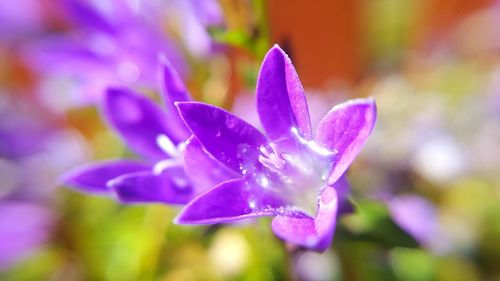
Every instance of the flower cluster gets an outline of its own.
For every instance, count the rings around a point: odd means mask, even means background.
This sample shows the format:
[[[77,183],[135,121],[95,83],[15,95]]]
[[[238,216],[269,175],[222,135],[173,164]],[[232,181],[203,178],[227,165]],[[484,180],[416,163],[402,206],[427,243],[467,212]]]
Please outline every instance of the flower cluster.
[[[80,145],[79,136],[73,132],[66,131],[58,125],[57,121],[43,111],[35,107],[33,103],[15,94],[8,95],[7,91],[18,92],[0,87],[0,117],[2,121],[0,125],[0,272],[9,268],[30,256],[45,245],[50,239],[56,227],[57,215],[53,208],[54,204],[53,198],[55,179],[59,173],[83,160],[83,155]]]
[[[314,134],[312,129],[307,102],[298,76],[289,57],[276,45],[268,52],[262,64],[256,88],[257,110],[265,134],[236,116],[220,108],[191,100],[177,74],[168,63],[164,63],[165,112],[147,99],[124,89],[108,89],[105,99],[104,112],[109,122],[133,150],[143,156],[144,161],[118,160],[80,168],[66,175],[66,182],[82,190],[117,195],[123,202],[155,202],[186,204],[175,222],[182,224],[208,224],[221,223],[262,216],[274,216],[272,227],[275,234],[288,242],[317,251],[324,251],[332,240],[337,216],[348,208],[349,187],[344,174],[365,143],[374,126],[376,115],[374,99],[355,99],[333,107],[319,123]]]
[[[224,21],[221,9],[215,0],[203,1],[136,1],[116,0],[103,2],[99,1],[65,0],[52,3],[51,9],[60,10],[62,19],[68,27],[67,31],[54,33],[50,36],[45,36],[28,45],[23,52],[24,59],[30,62],[30,67],[42,77],[37,92],[52,110],[58,111],[98,102],[109,84],[131,85],[152,90],[156,82],[157,53],[163,53],[183,76],[187,76],[190,71],[182,46],[197,59],[203,60],[213,54],[219,48],[209,37],[207,28],[222,26]],[[173,25],[180,30],[181,42],[177,42],[167,27]],[[49,98],[58,93],[65,93],[59,99],[53,100]]]
[[[177,112],[174,103],[191,100],[190,96],[176,71],[166,59],[162,59],[163,89],[165,106],[164,110],[145,97],[126,88],[109,88],[104,95],[103,116],[133,151],[140,155],[140,160],[130,160],[118,159],[89,164],[75,169],[67,173],[62,177],[65,182],[81,191],[112,196],[116,196],[122,202],[129,203],[160,202],[170,204],[185,204],[202,192],[201,188],[208,184],[215,184],[228,178],[223,167],[202,150],[201,144],[192,136]],[[194,162],[192,166],[219,167],[218,174],[208,173],[204,176],[196,175],[192,173],[193,179],[186,173],[190,169],[185,169],[183,163]],[[184,159],[182,151],[191,151],[191,159]],[[205,182],[202,186],[199,181]]]

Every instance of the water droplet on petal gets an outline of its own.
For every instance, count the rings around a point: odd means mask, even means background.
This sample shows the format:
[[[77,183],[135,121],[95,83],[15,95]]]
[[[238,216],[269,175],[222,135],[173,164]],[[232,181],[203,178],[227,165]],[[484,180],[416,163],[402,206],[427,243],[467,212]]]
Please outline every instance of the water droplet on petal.
[[[255,209],[256,208],[256,204],[255,200],[249,200],[248,204],[251,209]]]
[[[257,180],[258,184],[263,187],[265,188],[269,187],[270,183],[269,179],[263,174],[259,174],[261,175],[258,175]]]

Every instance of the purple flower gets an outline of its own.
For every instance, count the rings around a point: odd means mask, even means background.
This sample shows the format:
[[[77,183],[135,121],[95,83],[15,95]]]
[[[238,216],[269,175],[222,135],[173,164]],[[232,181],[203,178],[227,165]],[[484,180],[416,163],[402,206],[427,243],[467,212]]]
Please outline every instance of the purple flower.
[[[10,43],[19,39],[23,39],[33,35],[42,30],[44,26],[43,13],[43,4],[36,0],[22,0],[14,4],[9,1],[4,1],[0,2],[0,42],[3,44]]]
[[[46,208],[38,204],[19,201],[0,201],[0,271],[11,266],[20,260],[28,256],[44,243],[50,236],[53,220],[50,211]]]
[[[344,174],[363,146],[374,126],[376,115],[374,99],[356,99],[333,107],[320,122],[314,136],[312,131],[307,103],[297,74],[289,58],[279,47],[275,46],[266,55],[260,71],[257,87],[257,106],[259,117],[267,137],[251,125],[222,109],[199,102],[177,102],[181,116],[193,134],[210,154],[228,167],[237,176],[217,185],[188,203],[175,221],[182,224],[211,224],[261,216],[274,216],[272,227],[274,233],[283,239],[297,245],[323,252],[331,242],[339,209],[346,205],[349,188]],[[199,167],[208,172],[212,167]],[[184,157],[189,158],[190,151],[186,151]]]
[[[388,203],[390,214],[396,224],[413,237],[422,245],[426,247],[432,248],[433,244],[433,240],[439,238],[438,232],[439,228],[438,217],[438,212],[434,205],[421,196],[415,195],[402,195],[392,198]]]
[[[78,190],[95,194],[116,195],[120,201],[129,203],[140,202],[159,202],[171,204],[184,204],[212,185],[233,177],[232,172],[220,164],[203,150],[200,143],[193,137],[179,116],[173,102],[190,101],[190,97],[178,74],[166,59],[163,63],[163,70],[165,111],[145,97],[123,88],[109,88],[104,97],[104,115],[108,122],[119,134],[132,150],[141,156],[141,160],[124,159],[120,160],[113,160],[90,164],[74,169],[63,176],[63,181]],[[219,173],[199,173],[192,178],[188,177],[183,166],[184,161],[191,163],[190,167],[195,168],[200,165],[217,170]],[[189,151],[189,155],[185,160],[183,151]]]
[[[75,163],[81,162],[83,155],[79,135],[60,127],[57,120],[38,107],[21,92],[6,88],[0,87],[0,152],[0,272],[13,266],[35,253],[51,236],[56,219],[56,213],[50,208],[53,204],[55,177],[63,170]]]
[[[162,11],[161,17],[173,22],[177,23],[178,30],[178,34],[182,40],[184,46],[188,49],[190,54],[198,58],[212,55],[218,46],[211,38],[207,28],[220,27],[224,26],[224,19],[222,9],[217,0],[170,0],[156,3],[158,5],[157,10]]]
[[[156,85],[157,59],[159,53],[163,53],[183,75],[188,73],[188,67],[182,52],[173,39],[167,34],[153,9],[151,1],[128,1],[124,0],[100,1],[63,0],[60,7],[71,26],[70,30],[45,37],[28,45],[25,51],[26,60],[34,70],[42,76],[38,91],[42,99],[52,109],[57,112],[68,108],[98,102],[109,84],[130,85],[151,89]],[[55,100],[54,93],[65,93]],[[157,11],[162,10],[154,7]]]

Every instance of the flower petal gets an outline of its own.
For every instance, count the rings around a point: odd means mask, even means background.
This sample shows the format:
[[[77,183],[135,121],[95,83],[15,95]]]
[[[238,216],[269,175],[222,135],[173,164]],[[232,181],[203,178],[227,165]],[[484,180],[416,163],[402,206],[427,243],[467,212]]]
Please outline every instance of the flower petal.
[[[191,131],[211,155],[236,172],[241,173],[248,166],[252,167],[258,164],[259,149],[261,145],[265,144],[266,140],[265,136],[252,126],[239,118],[224,110],[207,104],[196,102],[178,102],[176,104],[183,119]]]
[[[351,187],[349,183],[345,174],[339,178],[335,183],[333,186],[335,189],[337,194],[338,200],[338,215],[340,215],[354,212],[354,207],[351,202],[350,202],[348,197],[350,196],[351,192]]]
[[[267,54],[262,64],[259,75],[256,92],[257,98],[257,107],[260,120],[268,136],[273,140],[278,139],[289,134],[292,127],[298,128],[302,136],[309,140],[312,139],[312,134],[310,118],[307,103],[301,83],[291,61],[279,46],[275,45]]]
[[[160,57],[162,68],[163,89],[166,111],[166,113],[172,133],[178,140],[187,140],[191,134],[188,128],[180,117],[177,109],[174,103],[178,101],[190,101],[191,98],[179,74],[165,56],[161,55]]]
[[[333,234],[335,229],[338,206],[337,194],[334,188],[328,187],[321,193],[318,211],[315,218],[300,218],[280,215],[275,217],[272,222],[272,229],[275,234],[284,240],[303,247],[321,252],[327,249],[333,238]]]
[[[62,1],[63,8],[67,9],[66,11],[70,14],[70,18],[75,21],[84,26],[95,28],[98,30],[111,33],[115,33],[117,31],[115,27],[90,4],[83,1]]]
[[[170,138],[171,134],[166,123],[166,117],[159,107],[145,97],[137,94],[127,89],[111,88],[107,90],[105,97],[105,114],[108,120],[115,129],[120,133],[122,137],[133,150],[138,153],[153,160],[158,160],[166,158],[166,153],[157,145],[157,139],[159,135],[165,135]],[[175,144],[177,140],[173,140]]]
[[[110,191],[107,186],[107,182],[112,179],[125,174],[148,170],[152,167],[140,162],[131,160],[112,160],[110,161],[105,161],[82,166],[74,169],[68,172],[61,177],[61,181],[79,191],[94,193],[108,194]]]
[[[184,154],[184,167],[187,175],[195,189],[203,192],[216,185],[222,182],[239,177],[239,175],[224,165],[209,154],[196,137],[192,136],[186,143]]]
[[[118,177],[110,181],[109,186],[116,194],[119,200],[124,203],[145,203],[154,202],[172,204],[184,204],[190,201],[195,195],[194,191],[189,182],[181,165],[176,165],[164,169],[160,174],[156,174],[150,171],[140,172],[126,175]]]
[[[327,114],[320,122],[317,129],[316,140],[319,144],[331,150],[337,151],[336,163],[328,179],[328,184],[332,184],[341,176],[342,176],[354,159],[360,152],[372,130],[375,124],[376,116],[376,107],[374,99],[370,98],[368,99],[358,99],[349,101],[338,105],[331,109]]]
[[[282,201],[278,198],[269,193],[262,191],[258,192],[253,188],[243,179],[234,179],[222,183],[214,187],[193,200],[186,206],[176,219],[176,222],[182,224],[210,224],[234,221],[247,218],[272,215],[276,213],[276,209],[283,207]]]

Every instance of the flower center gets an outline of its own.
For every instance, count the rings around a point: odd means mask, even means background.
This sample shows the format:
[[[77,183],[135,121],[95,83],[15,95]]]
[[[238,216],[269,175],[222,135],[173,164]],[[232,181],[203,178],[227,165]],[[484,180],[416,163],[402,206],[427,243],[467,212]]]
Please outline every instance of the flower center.
[[[327,149],[319,145],[314,140],[306,140],[301,136],[296,128],[292,128],[289,136],[281,140],[278,140],[260,148],[260,154],[257,160],[266,168],[254,171],[251,176],[255,183],[262,188],[271,189],[276,192],[287,202],[309,216],[315,217],[318,206],[318,197],[326,186],[326,179],[331,170],[336,152]]]

